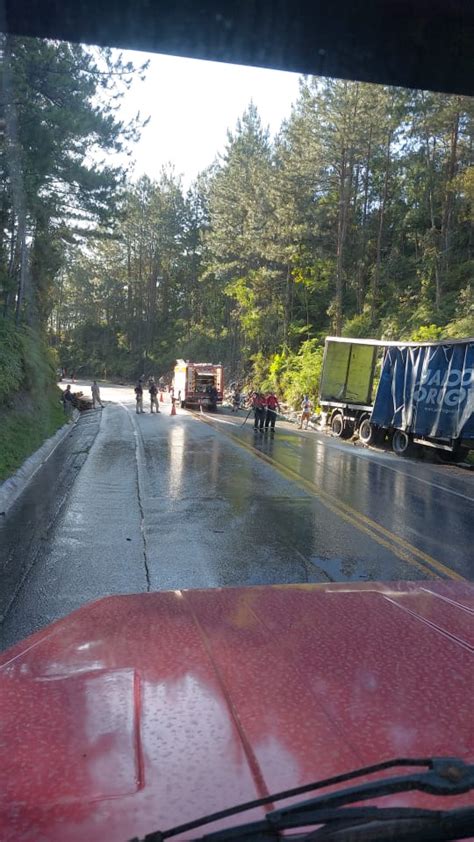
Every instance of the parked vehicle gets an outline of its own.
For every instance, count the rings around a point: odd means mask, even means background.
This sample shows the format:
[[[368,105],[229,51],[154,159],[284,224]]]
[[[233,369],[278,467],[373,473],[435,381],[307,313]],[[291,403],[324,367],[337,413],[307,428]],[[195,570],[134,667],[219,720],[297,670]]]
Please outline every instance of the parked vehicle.
[[[442,457],[450,461],[457,461],[465,458],[470,448],[474,448],[474,339],[418,343],[411,342],[403,343],[366,339],[328,337],[326,341],[320,390],[320,404],[333,435],[344,438],[358,432],[363,444],[376,444],[389,434],[395,454],[406,455],[419,446],[436,448]]]
[[[173,384],[175,397],[180,396],[181,407],[199,407],[215,409],[218,404],[222,404],[224,387],[223,368],[221,364],[187,362],[180,359],[175,366]]]

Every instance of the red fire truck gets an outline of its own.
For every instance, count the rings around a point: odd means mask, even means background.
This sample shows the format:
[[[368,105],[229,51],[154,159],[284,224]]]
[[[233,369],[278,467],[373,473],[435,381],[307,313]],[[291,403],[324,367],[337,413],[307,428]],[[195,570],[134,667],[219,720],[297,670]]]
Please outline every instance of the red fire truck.
[[[174,371],[173,385],[175,398],[180,401],[182,409],[187,406],[202,407],[216,410],[218,403],[222,404],[224,383],[223,378],[223,368],[221,364],[197,363],[178,359]]]

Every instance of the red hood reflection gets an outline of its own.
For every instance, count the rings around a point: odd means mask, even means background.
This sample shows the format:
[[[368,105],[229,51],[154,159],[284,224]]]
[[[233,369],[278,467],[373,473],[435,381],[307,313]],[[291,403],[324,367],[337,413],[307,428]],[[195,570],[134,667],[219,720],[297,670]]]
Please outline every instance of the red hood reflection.
[[[4,840],[125,840],[174,825],[247,800],[397,756],[456,756],[473,761],[474,749],[472,653],[474,649],[474,587],[467,584],[314,585],[174,592],[108,598],[87,606],[14,647],[0,657],[0,747],[0,837]],[[414,794],[391,796],[390,803],[447,808],[472,803],[473,793],[448,799]],[[238,822],[261,816],[256,812],[238,818]]]

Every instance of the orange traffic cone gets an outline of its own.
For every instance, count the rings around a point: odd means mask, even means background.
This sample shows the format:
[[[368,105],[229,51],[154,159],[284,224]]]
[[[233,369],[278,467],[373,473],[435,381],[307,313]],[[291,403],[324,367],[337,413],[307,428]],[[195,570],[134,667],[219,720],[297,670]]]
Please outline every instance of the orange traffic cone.
[[[163,402],[163,393],[160,389],[160,402]]]
[[[176,411],[175,403],[175,399],[173,397],[172,399],[172,403],[171,414],[172,416],[177,414]]]

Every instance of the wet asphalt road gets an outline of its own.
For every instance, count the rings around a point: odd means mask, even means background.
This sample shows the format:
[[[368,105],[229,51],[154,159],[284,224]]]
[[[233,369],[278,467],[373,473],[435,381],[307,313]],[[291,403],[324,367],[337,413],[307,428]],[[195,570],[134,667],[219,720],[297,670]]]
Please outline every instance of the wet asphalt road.
[[[166,402],[159,416],[135,415],[132,390],[124,387],[101,388],[106,409],[83,415],[6,516],[0,519],[0,586],[1,649],[88,601],[109,594],[182,588],[335,581],[458,578],[474,578],[474,474],[459,467],[438,465],[429,460],[403,460],[389,453],[367,449],[314,432],[300,433],[290,425],[279,425],[274,437],[253,432],[251,419],[242,427],[245,414],[198,415],[179,410],[174,418]]]

